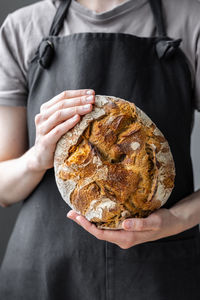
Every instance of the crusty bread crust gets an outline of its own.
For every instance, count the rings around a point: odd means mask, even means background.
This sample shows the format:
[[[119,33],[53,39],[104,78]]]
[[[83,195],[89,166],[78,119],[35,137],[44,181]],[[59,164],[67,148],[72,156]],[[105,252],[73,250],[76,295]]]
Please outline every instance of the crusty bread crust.
[[[95,103],[93,111],[85,115],[82,119],[74,128],[69,131],[58,141],[55,153],[54,160],[55,177],[58,188],[63,198],[69,206],[77,212],[83,214],[90,221],[95,223],[99,228],[110,229],[120,229],[123,220],[129,217],[144,217],[149,215],[153,211],[165,204],[171,193],[174,187],[175,167],[169,145],[161,132],[146,114],[132,103],[122,99],[111,96],[105,96],[97,95],[95,98]],[[100,135],[103,128],[108,130]],[[116,131],[117,141],[115,138],[115,130]],[[100,125],[102,129],[98,132]]]

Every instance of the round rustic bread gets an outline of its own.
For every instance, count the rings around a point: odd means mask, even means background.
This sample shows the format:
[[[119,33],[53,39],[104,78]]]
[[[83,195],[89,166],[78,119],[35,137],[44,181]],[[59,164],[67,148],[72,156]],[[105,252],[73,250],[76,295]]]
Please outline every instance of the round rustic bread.
[[[86,114],[78,124],[64,135],[57,143],[54,160],[55,177],[58,188],[63,198],[69,206],[77,212],[83,215],[90,221],[96,224],[97,227],[107,229],[120,229],[123,220],[130,217],[145,217],[155,210],[159,208],[166,202],[170,195],[174,186],[175,170],[173,159],[168,142],[160,131],[147,115],[132,103],[112,96],[103,96],[99,95],[95,97],[95,104],[92,112]]]

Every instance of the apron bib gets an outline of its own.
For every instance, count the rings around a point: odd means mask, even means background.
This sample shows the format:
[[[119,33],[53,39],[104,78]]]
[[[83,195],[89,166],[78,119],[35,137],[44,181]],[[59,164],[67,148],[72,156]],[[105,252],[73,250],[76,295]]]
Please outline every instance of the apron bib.
[[[200,265],[200,244],[198,226],[174,236],[143,244],[124,250],[113,244],[98,240],[65,216],[70,209],[62,199],[55,182],[54,170],[50,168],[36,188],[24,202],[10,240],[0,274],[0,298],[7,300],[129,300],[178,300],[199,299]],[[150,3],[157,27],[158,37],[144,38],[122,33],[80,33],[62,37],[58,36],[68,11],[70,1],[62,1],[55,17],[48,37],[43,39],[30,65],[28,78],[29,92],[27,111],[29,146],[33,147],[35,140],[35,128],[34,119],[42,104],[64,90],[91,88],[98,94],[120,97],[133,102],[147,114],[164,134],[168,141],[175,161],[176,171],[175,188],[164,207],[168,208],[194,191],[192,167],[190,153],[190,141],[194,110],[192,100],[192,83],[186,57],[179,48],[180,40],[173,40],[166,36],[162,17],[160,1],[151,0]]]

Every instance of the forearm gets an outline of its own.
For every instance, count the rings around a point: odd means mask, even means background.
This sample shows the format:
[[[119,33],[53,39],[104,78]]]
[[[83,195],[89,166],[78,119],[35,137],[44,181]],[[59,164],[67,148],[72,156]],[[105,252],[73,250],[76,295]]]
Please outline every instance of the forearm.
[[[35,188],[38,185],[45,173],[45,171],[37,171],[32,168],[32,154],[33,148],[30,148],[25,154],[18,158],[2,162],[0,162],[0,176],[1,180],[0,189],[0,205],[7,206],[15,203],[25,199]]]
[[[184,230],[186,230],[195,226],[195,225],[200,224],[200,189],[192,194],[180,201],[169,210],[182,222],[183,231]]]

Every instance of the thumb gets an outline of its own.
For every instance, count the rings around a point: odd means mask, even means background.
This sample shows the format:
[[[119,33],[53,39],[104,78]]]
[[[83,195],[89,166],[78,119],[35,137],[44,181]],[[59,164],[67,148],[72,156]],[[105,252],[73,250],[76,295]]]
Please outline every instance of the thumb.
[[[132,218],[124,220],[122,224],[123,229],[129,231],[141,231],[156,230],[160,227],[160,223],[161,223],[158,217],[153,215],[148,216],[150,217],[144,218]]]

